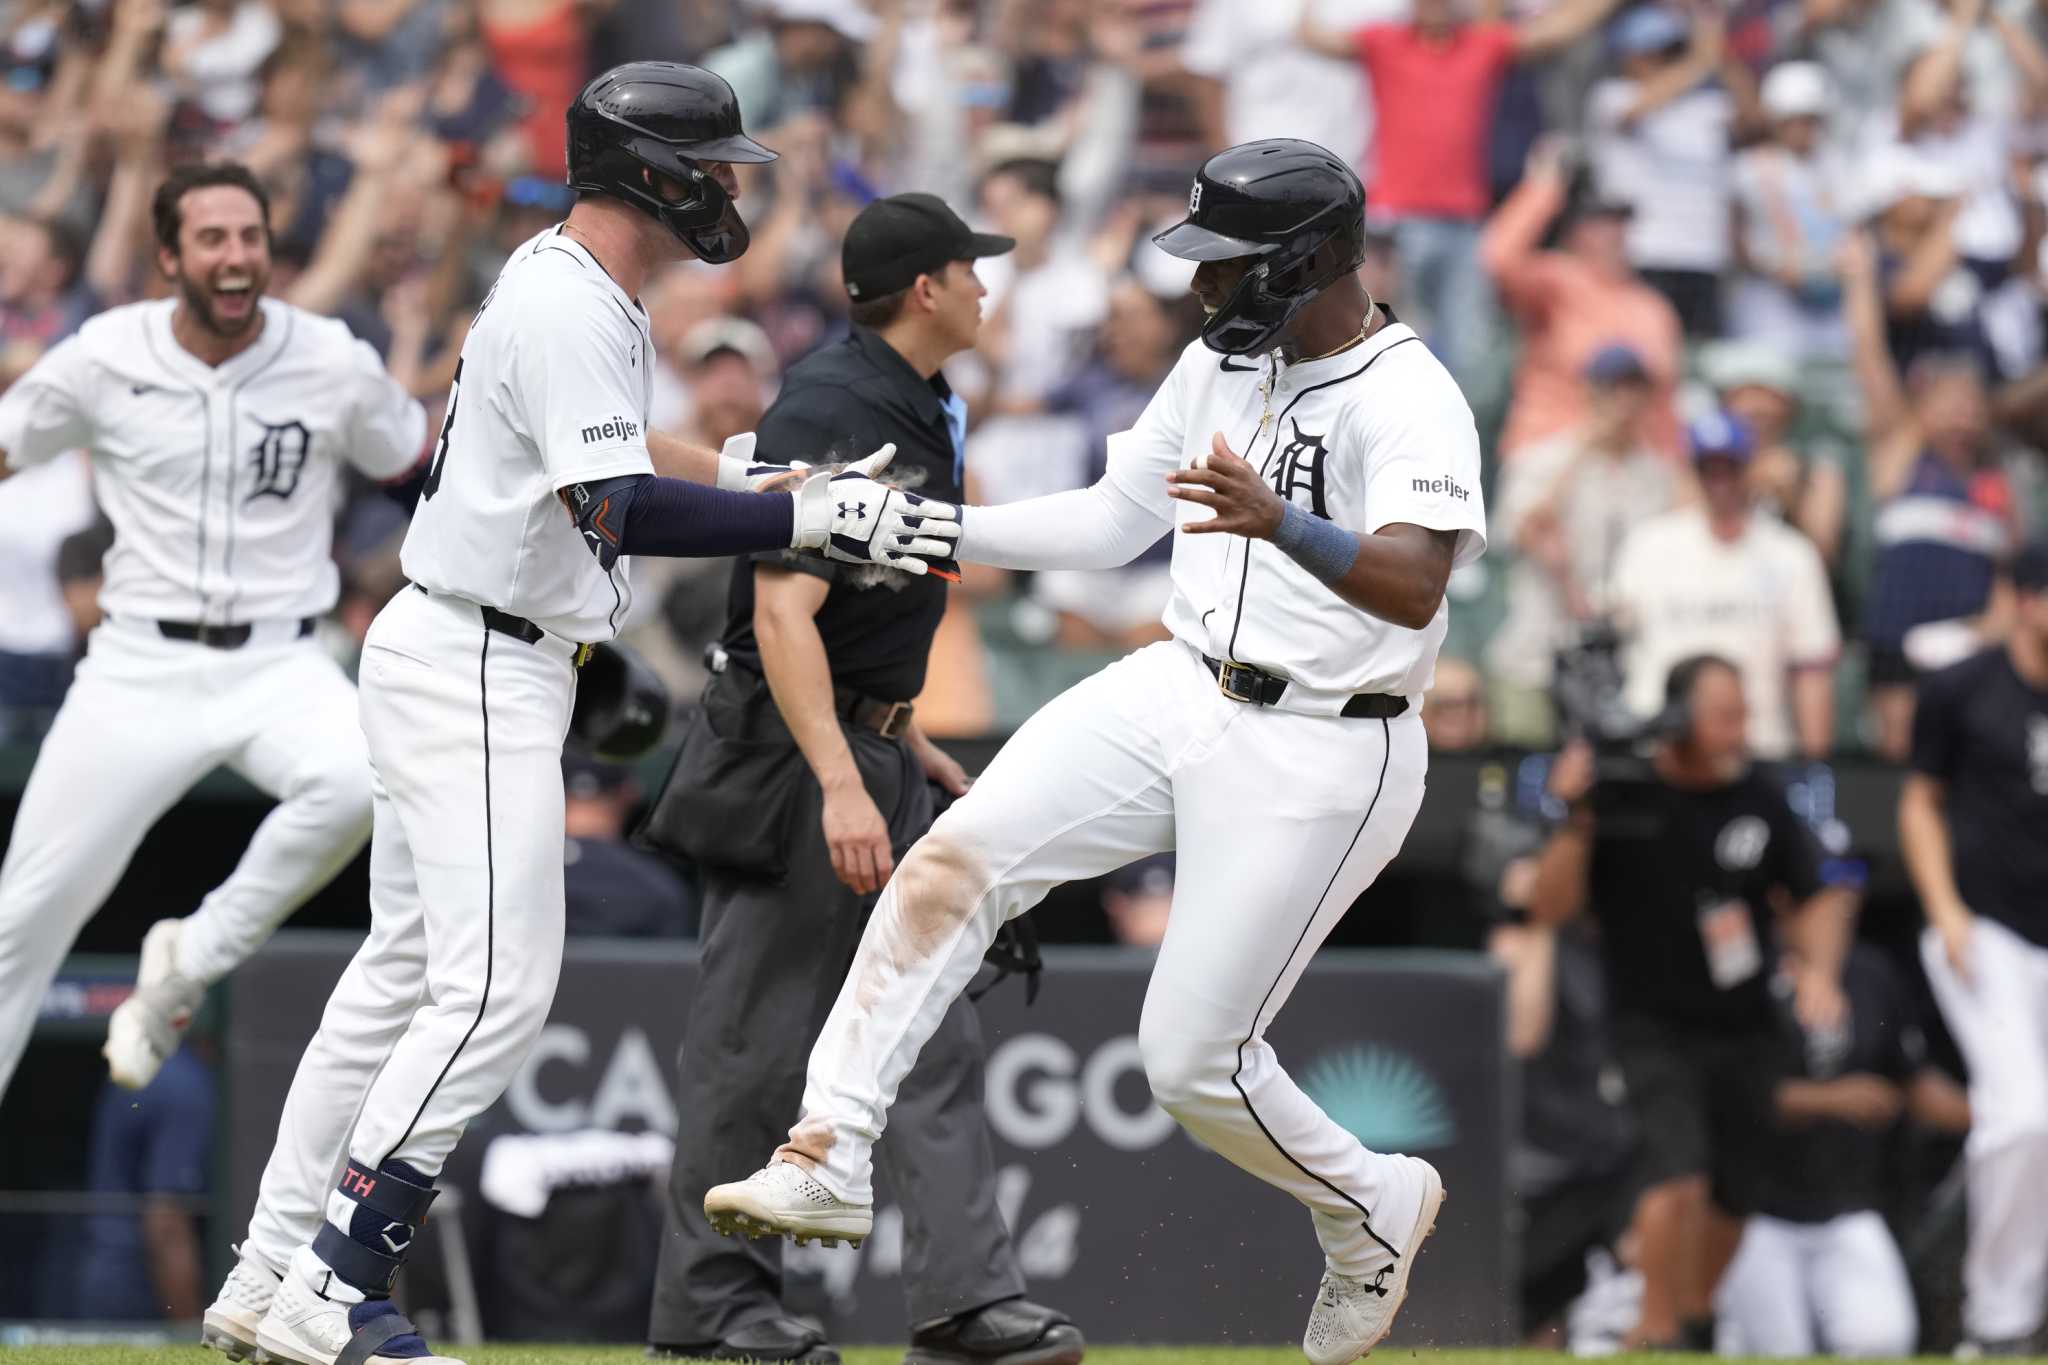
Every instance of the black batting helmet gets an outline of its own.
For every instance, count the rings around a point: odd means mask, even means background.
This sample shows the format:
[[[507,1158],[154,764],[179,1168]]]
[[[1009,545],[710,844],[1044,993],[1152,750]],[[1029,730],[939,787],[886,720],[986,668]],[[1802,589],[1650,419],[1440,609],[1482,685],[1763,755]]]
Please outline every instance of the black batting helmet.
[[[596,643],[578,674],[569,734],[583,749],[605,760],[626,761],[638,758],[656,746],[665,734],[671,707],[668,691],[658,676],[635,652],[614,642]]]
[[[567,182],[572,188],[614,196],[653,216],[708,263],[729,262],[744,253],[750,241],[748,230],[725,190],[698,162],[755,163],[774,160],[776,155],[744,134],[737,99],[725,79],[703,68],[678,63],[645,61],[614,66],[588,83],[567,110]],[[678,183],[684,192],[676,199],[665,198],[650,171]]]
[[[1234,146],[1209,158],[1197,172],[1185,219],[1155,236],[1153,242],[1172,255],[1197,262],[1255,257],[1240,283],[1204,325],[1201,338],[1212,351],[1235,355],[1266,349],[1295,313],[1323,288],[1360,267],[1364,258],[1364,190],[1356,175],[1341,159],[1317,144],[1297,139],[1266,139]]]

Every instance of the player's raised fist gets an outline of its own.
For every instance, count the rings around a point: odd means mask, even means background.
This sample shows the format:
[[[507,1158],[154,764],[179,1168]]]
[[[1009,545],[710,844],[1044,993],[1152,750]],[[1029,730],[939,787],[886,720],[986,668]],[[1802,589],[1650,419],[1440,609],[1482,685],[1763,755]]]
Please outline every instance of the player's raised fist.
[[[1194,467],[1167,474],[1170,497],[1212,509],[1213,518],[1185,523],[1181,529],[1191,534],[1222,532],[1269,540],[1281,523],[1284,507],[1279,495],[1269,488],[1253,467],[1230,449],[1221,431],[1213,434],[1210,452],[1198,457]]]
[[[953,557],[960,533],[959,510],[953,504],[927,499],[887,486],[850,469],[836,474],[821,472],[807,478],[797,492],[793,548],[818,550],[834,560],[881,564],[919,575]]]

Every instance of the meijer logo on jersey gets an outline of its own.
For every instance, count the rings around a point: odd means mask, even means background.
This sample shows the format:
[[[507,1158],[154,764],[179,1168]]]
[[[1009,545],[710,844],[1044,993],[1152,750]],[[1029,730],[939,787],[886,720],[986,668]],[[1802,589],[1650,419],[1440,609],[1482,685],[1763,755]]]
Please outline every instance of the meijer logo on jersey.
[[[639,424],[629,419],[617,416],[603,424],[583,426],[580,430],[581,439],[588,445],[607,440],[631,440],[640,436],[641,430]]]
[[[1412,480],[1412,490],[1418,493],[1439,494],[1447,494],[1459,500],[1466,500],[1470,497],[1468,491],[1447,476],[1433,479],[1417,478]]]

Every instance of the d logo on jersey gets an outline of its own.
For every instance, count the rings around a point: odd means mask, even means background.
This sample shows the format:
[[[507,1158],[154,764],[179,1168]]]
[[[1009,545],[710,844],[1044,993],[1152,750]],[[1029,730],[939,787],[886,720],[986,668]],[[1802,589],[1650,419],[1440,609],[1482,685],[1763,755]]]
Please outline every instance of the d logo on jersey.
[[[263,495],[287,499],[294,493],[310,449],[311,435],[304,423],[292,421],[280,424],[262,424],[262,436],[249,455],[255,482],[243,501],[252,502]]]
[[[1289,424],[1293,430],[1292,439],[1280,449],[1268,477],[1269,484],[1283,499],[1301,504],[1318,517],[1329,519],[1325,498],[1324,465],[1328,453],[1323,436],[1303,432],[1298,422],[1290,419]]]

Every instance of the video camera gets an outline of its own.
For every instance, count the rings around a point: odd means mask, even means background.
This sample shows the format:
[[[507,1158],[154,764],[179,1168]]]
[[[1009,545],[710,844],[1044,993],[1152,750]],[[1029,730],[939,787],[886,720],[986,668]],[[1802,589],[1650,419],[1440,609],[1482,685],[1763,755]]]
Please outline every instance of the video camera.
[[[1562,741],[1586,740],[1594,749],[1596,797],[1604,804],[1632,784],[1652,781],[1647,753],[1654,744],[1684,735],[1690,721],[1683,706],[1668,706],[1646,718],[1636,713],[1625,700],[1626,682],[1620,659],[1622,640],[1617,627],[1603,619],[1585,625],[1576,643],[1557,650],[1550,696]]]

